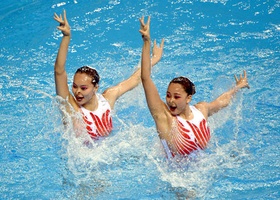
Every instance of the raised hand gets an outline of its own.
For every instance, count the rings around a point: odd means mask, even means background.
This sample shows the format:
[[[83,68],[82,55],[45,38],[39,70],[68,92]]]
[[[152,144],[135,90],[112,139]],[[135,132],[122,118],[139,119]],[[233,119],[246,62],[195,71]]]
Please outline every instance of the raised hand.
[[[62,17],[62,15],[58,16],[55,12],[54,15],[54,19],[58,22],[61,24],[56,28],[59,29],[61,32],[62,30],[63,35],[66,36],[70,36],[70,27],[67,20],[66,16],[66,12],[65,9],[63,13],[64,17]],[[63,19],[64,18],[64,21]]]
[[[246,86],[249,90],[250,87],[248,83],[246,72],[244,69],[243,73],[244,75],[243,77],[241,73],[239,79],[238,79],[236,75],[234,75],[236,82],[236,86],[240,88],[245,88]]]
[[[140,24],[140,28],[139,32],[140,32],[144,41],[147,40],[145,41],[149,41],[150,39],[150,17],[149,15],[146,25],[144,22],[144,18],[143,16],[140,20],[139,18]]]
[[[152,61],[153,65],[155,64],[161,59],[163,51],[164,43],[164,39],[162,39],[160,46],[157,46],[156,40],[154,40],[153,48],[152,53]]]

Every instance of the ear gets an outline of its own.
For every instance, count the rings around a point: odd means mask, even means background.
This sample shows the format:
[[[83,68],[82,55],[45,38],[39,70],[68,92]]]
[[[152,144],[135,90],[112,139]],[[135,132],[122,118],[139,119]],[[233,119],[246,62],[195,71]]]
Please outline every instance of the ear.
[[[98,91],[99,87],[99,85],[97,84],[93,87],[93,91],[96,92]]]
[[[192,95],[188,95],[186,98],[186,102],[189,103],[190,103],[192,99]]]

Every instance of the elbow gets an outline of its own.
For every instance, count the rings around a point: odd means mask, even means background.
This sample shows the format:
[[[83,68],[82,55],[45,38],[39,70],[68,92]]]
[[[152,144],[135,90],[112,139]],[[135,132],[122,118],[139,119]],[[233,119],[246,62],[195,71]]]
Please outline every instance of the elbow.
[[[141,81],[144,82],[151,80],[151,71],[148,69],[146,69],[142,67],[141,76]]]
[[[142,83],[145,83],[149,81],[150,80],[151,80],[150,76],[145,76],[141,75],[141,79]]]
[[[149,77],[143,78],[145,77],[141,78],[142,82],[142,87],[143,85],[144,90],[149,89],[153,83],[151,78]]]
[[[63,69],[55,68],[54,70],[55,76],[59,76],[67,74],[66,73],[65,69]]]

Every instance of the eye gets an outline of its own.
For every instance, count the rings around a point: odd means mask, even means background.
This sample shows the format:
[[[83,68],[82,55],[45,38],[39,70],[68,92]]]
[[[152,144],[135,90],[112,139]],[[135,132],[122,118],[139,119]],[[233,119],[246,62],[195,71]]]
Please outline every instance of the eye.
[[[175,100],[176,99],[182,98],[179,96],[174,96]]]
[[[168,92],[166,95],[167,98],[170,98],[171,96]]]
[[[87,88],[88,87],[83,87],[85,86],[81,87],[81,90],[86,90]]]
[[[77,88],[77,85],[73,84],[72,86],[73,88]]]

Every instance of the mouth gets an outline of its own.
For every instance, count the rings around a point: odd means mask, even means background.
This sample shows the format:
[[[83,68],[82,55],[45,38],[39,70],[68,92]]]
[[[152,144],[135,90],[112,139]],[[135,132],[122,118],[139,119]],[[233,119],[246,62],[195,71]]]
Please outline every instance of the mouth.
[[[84,98],[85,97],[81,97],[77,96],[76,97],[77,102],[81,102]]]
[[[175,111],[177,107],[175,106],[169,106],[170,111],[173,112]]]

